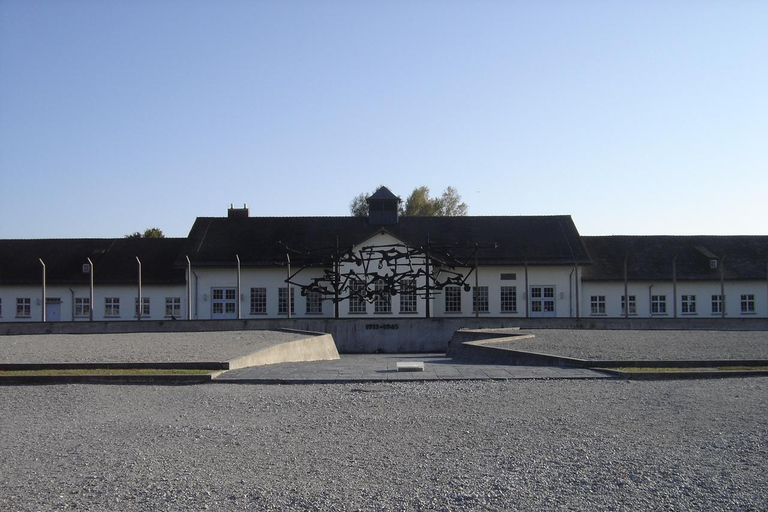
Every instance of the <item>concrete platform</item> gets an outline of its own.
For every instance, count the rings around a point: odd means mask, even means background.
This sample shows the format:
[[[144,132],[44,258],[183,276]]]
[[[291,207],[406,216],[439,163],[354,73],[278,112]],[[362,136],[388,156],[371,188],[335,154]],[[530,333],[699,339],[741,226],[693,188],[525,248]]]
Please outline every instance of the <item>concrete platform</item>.
[[[604,379],[613,377],[606,373],[587,369],[532,366],[513,366],[460,363],[442,354],[380,354],[348,355],[344,354],[339,360],[298,363],[287,363],[241,369],[225,372],[212,382],[215,383],[268,384],[373,382],[400,381],[457,380],[558,379]],[[397,372],[397,362],[424,362],[424,372]]]
[[[291,361],[309,361],[339,358],[332,336],[327,334],[298,331],[245,331],[178,333],[149,333],[64,335],[60,334],[0,336],[0,368],[9,369],[14,367],[31,366],[55,368],[98,367],[156,367],[163,368],[180,367],[199,368],[207,365],[213,368],[229,369]]]

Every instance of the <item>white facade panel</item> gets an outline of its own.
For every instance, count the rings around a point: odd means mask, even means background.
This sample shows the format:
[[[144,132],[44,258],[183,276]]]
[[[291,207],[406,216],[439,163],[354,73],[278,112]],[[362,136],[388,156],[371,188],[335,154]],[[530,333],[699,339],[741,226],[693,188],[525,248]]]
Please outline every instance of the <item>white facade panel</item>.
[[[724,316],[717,299],[721,296],[721,283],[716,281],[680,281],[675,284],[671,282],[633,282],[628,282],[628,294],[631,299],[634,295],[636,302],[636,310],[633,314],[630,306],[630,317],[658,318],[715,318]],[[760,281],[724,281],[724,302],[725,318],[763,318],[768,317],[768,284]],[[619,318],[624,316],[621,303],[624,292],[624,282],[607,282],[589,281],[582,284],[584,290],[582,303],[583,317],[608,317]],[[605,313],[593,312],[593,297],[605,297]],[[653,311],[654,297],[665,297],[666,311],[662,313]]]

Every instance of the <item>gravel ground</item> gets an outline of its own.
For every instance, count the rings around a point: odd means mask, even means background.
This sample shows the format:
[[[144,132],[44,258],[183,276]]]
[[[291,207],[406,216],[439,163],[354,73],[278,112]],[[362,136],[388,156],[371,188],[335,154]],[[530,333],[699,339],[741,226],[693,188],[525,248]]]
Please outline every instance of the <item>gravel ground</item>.
[[[682,331],[638,330],[526,330],[522,332],[535,334],[535,338],[499,343],[499,347],[577,358],[605,360],[613,359],[630,360],[703,360],[730,359],[768,359],[768,332],[762,331]]]
[[[305,335],[285,332],[252,330],[244,331],[164,333],[97,334],[85,335],[32,335],[0,336],[0,363],[52,363],[75,362],[211,362],[225,361],[249,354],[269,345],[303,339]]]
[[[506,381],[272,386],[216,385],[174,387],[81,385],[0,387],[0,454],[0,509],[11,511],[66,510],[365,510],[768,510],[768,377],[697,381]]]

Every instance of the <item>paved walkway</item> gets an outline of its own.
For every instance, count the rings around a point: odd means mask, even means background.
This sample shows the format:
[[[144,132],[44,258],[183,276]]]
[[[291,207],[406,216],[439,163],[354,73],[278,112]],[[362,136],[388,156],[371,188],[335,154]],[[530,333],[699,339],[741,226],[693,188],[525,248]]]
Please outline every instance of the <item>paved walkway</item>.
[[[592,379],[613,378],[608,374],[591,370],[572,368],[529,366],[485,365],[456,362],[442,354],[395,354],[353,355],[341,354],[341,360],[292,363],[285,363],[239,369],[226,372],[213,381],[224,383],[325,383],[440,380],[495,380],[518,379]],[[420,362],[425,363],[423,372],[398,372],[396,368],[397,362]]]

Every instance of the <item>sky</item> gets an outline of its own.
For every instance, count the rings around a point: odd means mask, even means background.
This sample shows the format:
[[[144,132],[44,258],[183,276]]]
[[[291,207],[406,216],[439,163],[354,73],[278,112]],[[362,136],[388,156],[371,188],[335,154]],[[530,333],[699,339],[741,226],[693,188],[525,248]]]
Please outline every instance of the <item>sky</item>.
[[[0,238],[111,238],[158,226],[167,236],[185,237],[197,216],[225,216],[228,206],[248,204],[252,216],[344,216],[353,197],[384,184],[404,200],[415,187],[428,186],[434,196],[453,185],[474,215],[571,215],[581,234],[768,234],[768,1],[759,1],[354,0],[0,0]]]

